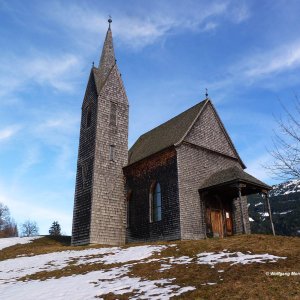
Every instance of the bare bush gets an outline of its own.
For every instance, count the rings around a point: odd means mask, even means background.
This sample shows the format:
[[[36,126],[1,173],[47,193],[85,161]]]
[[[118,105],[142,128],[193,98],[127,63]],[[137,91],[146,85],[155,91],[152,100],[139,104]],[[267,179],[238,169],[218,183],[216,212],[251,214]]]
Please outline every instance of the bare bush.
[[[264,167],[266,167],[273,174],[275,178],[287,180],[296,179],[300,178],[300,99],[296,96],[293,110],[289,109],[281,103],[283,110],[284,110],[285,118],[280,118],[276,120],[279,127],[279,131],[275,131],[272,150],[269,151],[273,159],[272,159],[271,163]]]

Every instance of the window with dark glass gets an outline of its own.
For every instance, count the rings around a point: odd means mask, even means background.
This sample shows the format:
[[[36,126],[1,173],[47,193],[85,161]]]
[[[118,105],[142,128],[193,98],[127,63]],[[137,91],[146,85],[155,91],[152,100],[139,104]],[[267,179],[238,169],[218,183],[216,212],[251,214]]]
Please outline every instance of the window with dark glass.
[[[111,161],[115,161],[115,145],[110,145],[109,152],[109,160]]]
[[[91,125],[92,117],[92,113],[90,107],[87,112],[86,122],[86,126],[88,129]]]
[[[162,218],[162,209],[161,188],[159,183],[156,183],[156,184],[153,191],[152,198],[152,216],[151,220],[154,222],[156,221],[160,221]]]
[[[85,188],[87,184],[88,167],[88,164],[85,162],[86,163],[83,163],[81,167],[82,183],[82,187]]]
[[[116,126],[117,118],[117,104],[113,102],[111,102],[110,109],[110,125],[115,126]]]

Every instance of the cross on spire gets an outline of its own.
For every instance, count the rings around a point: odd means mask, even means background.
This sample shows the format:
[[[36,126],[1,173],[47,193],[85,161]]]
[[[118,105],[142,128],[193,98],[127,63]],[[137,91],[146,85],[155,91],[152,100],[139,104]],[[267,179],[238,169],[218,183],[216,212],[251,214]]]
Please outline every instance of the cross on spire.
[[[206,91],[205,95],[207,100],[208,96],[208,89],[206,87],[205,91],[206,89]]]
[[[111,28],[112,18],[110,14],[109,17],[108,21],[109,25],[109,30]]]

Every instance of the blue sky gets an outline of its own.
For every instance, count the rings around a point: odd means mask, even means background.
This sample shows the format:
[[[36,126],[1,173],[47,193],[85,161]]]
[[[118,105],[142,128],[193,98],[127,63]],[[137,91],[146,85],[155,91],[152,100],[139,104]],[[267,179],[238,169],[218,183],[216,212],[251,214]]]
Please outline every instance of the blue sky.
[[[247,168],[248,172],[270,184],[275,182],[261,166],[270,159],[267,149],[272,139],[273,130],[277,130],[274,115],[279,117],[282,112],[278,99],[290,108],[295,94],[300,94],[300,74],[299,1],[199,1],[185,0],[137,1],[29,1],[0,0],[0,201],[9,206],[12,215],[19,224],[28,219],[37,221],[41,234],[46,234],[52,222],[58,220],[64,233],[70,234],[71,229],[81,104],[92,62],[98,63],[106,30],[108,15],[112,15],[113,20],[112,27],[116,55],[130,104],[130,120],[129,147],[143,133],[204,99],[206,88]]]

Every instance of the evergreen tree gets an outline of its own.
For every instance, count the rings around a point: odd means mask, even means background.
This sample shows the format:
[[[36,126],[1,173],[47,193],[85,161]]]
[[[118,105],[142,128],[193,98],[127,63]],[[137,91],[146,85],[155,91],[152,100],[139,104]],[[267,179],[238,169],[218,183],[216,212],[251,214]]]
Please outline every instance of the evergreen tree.
[[[60,224],[56,221],[54,221],[51,226],[49,230],[49,234],[52,236],[60,236],[61,234],[61,229]]]

